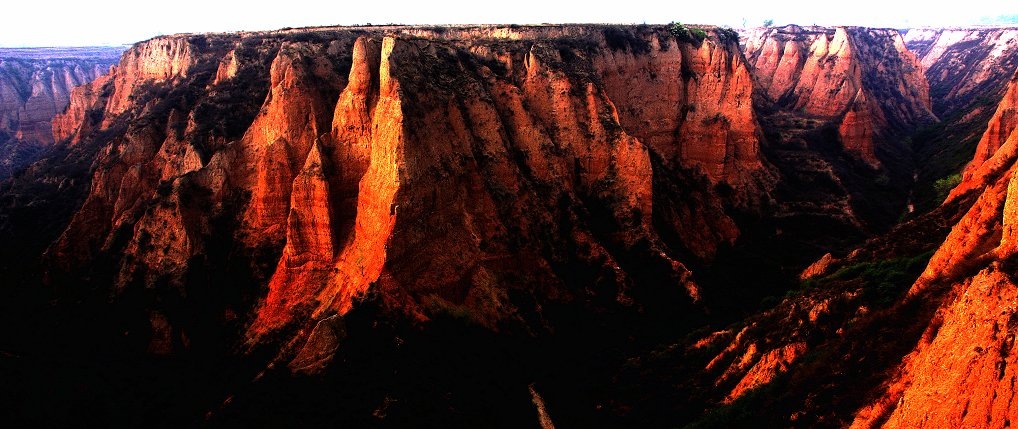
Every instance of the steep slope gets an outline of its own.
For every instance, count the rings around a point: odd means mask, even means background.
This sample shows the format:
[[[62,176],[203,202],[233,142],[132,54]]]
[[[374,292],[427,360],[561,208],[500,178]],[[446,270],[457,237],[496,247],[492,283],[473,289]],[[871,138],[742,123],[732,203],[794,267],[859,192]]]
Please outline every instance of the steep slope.
[[[1012,82],[986,126],[974,158],[965,169],[962,181],[941,206],[907,221],[840,259],[829,254],[805,271],[803,285],[772,308],[715,333],[699,335],[633,359],[630,370],[622,370],[616,379],[622,391],[635,392],[620,398],[606,417],[664,425],[695,423],[699,427],[728,427],[744,425],[807,427],[856,427],[962,427],[1007,426],[1008,409],[1009,320],[1013,298],[1007,292],[1007,253],[1005,201],[1014,160],[1007,143],[1013,130],[1014,86]],[[657,392],[671,389],[687,403],[679,405],[637,392]]]
[[[751,105],[752,81],[735,44],[713,36],[705,41],[681,41],[660,28],[550,27],[488,27],[436,30],[414,28],[294,30],[266,34],[162,37],[128,50],[111,76],[75,91],[69,110],[54,121],[54,131],[72,146],[96,144],[99,154],[85,202],[46,253],[51,281],[72,284],[83,279],[99,287],[109,281],[112,296],[128,296],[149,288],[157,301],[134,309],[150,325],[138,334],[157,355],[197,347],[193,323],[182,313],[193,304],[207,307],[210,324],[227,324],[224,314],[246,314],[257,300],[245,337],[256,350],[284,338],[283,356],[294,357],[318,321],[347,313],[367,290],[378,290],[388,311],[424,322],[438,315],[463,314],[469,322],[494,330],[523,328],[537,332],[555,325],[539,308],[550,302],[602,309],[614,307],[682,320],[700,298],[699,285],[681,261],[705,262],[740,235],[724,204],[754,210],[774,180],[759,151],[759,130]],[[219,265],[238,272],[220,294],[225,308],[187,300]],[[182,308],[157,304],[183,300]]]
[[[942,121],[938,124],[928,127],[913,137],[912,145],[915,150],[918,169],[917,186],[915,197],[918,211],[926,211],[941,203],[949,190],[958,183],[961,168],[972,159],[973,153],[1005,90],[1012,73],[1018,65],[1018,28],[928,29],[909,29],[904,35],[905,45],[919,57],[930,85],[933,110]]]
[[[0,49],[0,179],[5,178],[14,171],[34,159],[35,153],[54,142],[50,124],[51,119],[68,105],[72,88],[87,83],[108,72],[109,67],[116,61],[123,49],[111,47],[64,49],[58,48]]]
[[[952,193],[949,201],[967,194],[978,195],[976,201],[934,254],[922,275],[908,292],[911,300],[938,291],[944,298],[915,349],[904,361],[898,374],[885,386],[886,390],[872,405],[861,410],[854,427],[935,427],[980,426],[1005,427],[1014,415],[1010,403],[1013,396],[1014,366],[1014,282],[1012,278],[1014,249],[1012,236],[1014,171],[1017,160],[1015,126],[1010,119],[1015,100],[1010,95],[1002,100],[976,153],[992,153],[988,160],[978,156],[967,166],[964,180]],[[1017,80],[1012,78],[1007,94],[1014,93]]]
[[[814,260],[827,252],[844,253],[866,239],[891,228],[908,211],[913,167],[908,139],[915,130],[937,120],[932,113],[929,89],[917,58],[907,50],[898,31],[852,27],[827,28],[791,26],[755,29],[743,33],[743,45],[756,85],[755,103],[766,138],[763,154],[778,170],[781,178],[773,194],[775,203],[760,232],[768,241],[778,239],[794,243],[799,252],[792,260]]]
[[[830,258],[800,289],[773,308],[736,325],[644,359],[641,371],[671,364],[664,383],[676,383],[692,401],[690,408],[671,409],[674,415],[698,416],[697,407],[713,408],[714,412],[694,418],[704,425],[755,423],[811,427],[1006,427],[1010,418],[1013,306],[1011,270],[1013,241],[1009,236],[1010,192],[1015,161],[1012,115],[1014,97],[1003,98],[977,150],[994,154],[987,160],[976,158],[968,165],[964,179],[942,206],[900,226],[887,236],[876,238],[841,261]],[[624,379],[649,387],[657,382],[623,373]],[[752,409],[768,409],[767,413],[746,413]],[[664,415],[648,414],[645,418],[665,419]],[[1012,95],[1016,80],[1012,80],[1007,92]]]
[[[800,113],[805,116],[830,121],[836,125],[843,148],[871,165],[879,165],[875,146],[900,131],[933,120],[929,90],[916,57],[907,49],[901,35],[897,31],[846,27],[829,28],[813,27],[799,27],[795,25],[778,28],[761,28],[748,34],[745,42],[748,59],[760,84],[760,92],[780,108]]]
[[[1015,161],[1013,112],[1015,84],[1013,78],[976,151],[993,155],[972,159],[960,184],[940,207],[902,224],[885,235],[874,238],[842,259],[826,256],[805,271],[803,285],[769,309],[719,331],[697,335],[635,358],[614,379],[622,392],[634,392],[614,398],[614,409],[604,415],[622,422],[650,422],[658,426],[694,423],[701,427],[729,427],[747,425],[813,427],[1006,427],[1010,416],[1013,314],[1012,241],[1009,235],[1010,192]],[[662,391],[684,398],[682,406],[645,392]]]

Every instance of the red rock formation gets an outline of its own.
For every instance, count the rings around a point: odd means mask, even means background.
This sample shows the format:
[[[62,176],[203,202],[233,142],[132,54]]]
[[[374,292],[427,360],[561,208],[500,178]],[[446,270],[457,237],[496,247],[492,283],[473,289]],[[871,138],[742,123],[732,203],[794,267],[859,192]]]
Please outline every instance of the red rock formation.
[[[388,73],[387,60],[395,41],[388,39],[385,53],[379,48],[376,41],[360,38],[354,43],[352,67],[348,86],[341,94],[333,115],[335,165],[340,170],[330,174],[338,195],[334,197],[328,194],[329,179],[321,175],[321,159],[316,146],[308,158],[312,168],[318,170],[313,187],[314,199],[295,198],[284,255],[270,284],[269,293],[251,329],[252,335],[260,335],[290,323],[295,306],[316,307],[321,300],[332,301],[337,294],[344,311],[348,310],[354,296],[365,291],[369,283],[378,279],[384,260],[384,248],[392,227],[394,193],[399,180],[393,170],[402,134],[402,126],[398,84]],[[351,209],[347,204],[352,194],[355,198],[355,228],[349,237],[350,231],[336,231],[341,225],[331,225],[334,210]],[[326,247],[310,247],[298,241],[302,235],[317,236],[319,244],[327,237],[346,241],[341,253],[330,244]],[[325,282],[335,285],[331,294],[320,295]],[[309,261],[294,260],[294,255],[305,254]],[[300,218],[317,218],[317,223],[302,222]],[[341,204],[334,208],[329,204],[338,199]],[[297,187],[298,193],[309,192]],[[298,203],[312,206],[299,208]],[[343,280],[331,280],[338,275]]]
[[[107,117],[111,118],[136,105],[136,101],[131,99],[131,95],[144,84],[165,82],[177,78],[186,77],[189,70],[196,60],[195,55],[187,38],[170,36],[155,38],[129,49],[121,59],[113,78],[115,82],[114,89],[106,108]]]
[[[184,76],[190,63],[179,58],[191,42],[186,38],[170,40],[164,38],[137,45],[126,52],[110,75],[74,90],[68,110],[54,119],[53,132],[61,139],[69,138],[71,145],[96,132],[116,130],[120,133],[103,144],[99,164],[92,181],[92,190],[66,230],[49,250],[54,263],[69,269],[87,263],[98,251],[107,251],[118,244],[112,237],[118,231],[133,230],[133,239],[125,252],[133,258],[145,253],[138,264],[126,264],[118,269],[120,273],[117,286],[122,287],[133,272],[144,273],[143,277],[150,281],[169,270],[181,270],[188,258],[203,247],[194,243],[194,234],[200,233],[200,226],[183,218],[177,195],[169,195],[166,201],[152,209],[147,205],[153,194],[165,195],[156,192],[157,185],[170,190],[181,183],[180,177],[200,167],[201,162],[190,142],[184,141],[178,132],[167,132],[168,129],[186,129],[189,121],[179,109],[170,108],[157,114],[153,110],[164,100],[151,94],[151,88],[172,78]],[[145,112],[154,118],[132,127],[126,123],[131,120],[119,114],[133,109],[135,117]]]
[[[980,145],[980,149],[952,197],[971,192],[979,193],[979,197],[933,256],[927,268],[909,292],[910,299],[917,299],[923,292],[939,288],[947,290],[946,297],[914,351],[906,358],[899,372],[884,387],[883,395],[858,412],[854,427],[1006,427],[1015,414],[1009,398],[1014,396],[1015,365],[1014,340],[1018,317],[1014,307],[1017,299],[1011,266],[1014,253],[1015,193],[1014,178],[1018,154],[1013,122],[1008,112],[1015,100],[1008,96],[1002,102]],[[996,146],[991,157],[984,156]]]
[[[90,82],[74,88],[71,91],[69,104],[64,111],[54,116],[51,121],[52,127],[52,133],[55,140],[60,141],[87,133],[81,132],[82,128],[91,126],[90,121],[86,121],[86,116],[91,109],[98,105],[103,94],[103,89],[110,83],[110,75],[106,74]]]
[[[0,52],[0,130],[20,139],[45,144],[52,144],[54,140],[49,123],[52,118],[67,107],[73,88],[87,83],[106,73],[112,61],[111,56],[58,59],[28,58],[19,57],[17,50]]]
[[[746,47],[748,60],[753,66],[753,72],[762,92],[771,100],[793,112],[834,122],[839,125],[839,134],[845,149],[875,167],[880,164],[875,155],[875,147],[903,127],[913,127],[933,120],[929,88],[918,60],[906,47],[898,31],[845,27],[834,28],[786,26],[779,28],[767,28],[755,30],[747,36]]]
[[[860,88],[848,111],[844,115],[838,128],[845,150],[855,155],[872,165],[880,164],[874,153],[874,139],[878,131],[887,125],[880,107],[868,99]]]
[[[331,29],[303,34],[299,43],[286,34],[156,38],[131,48],[109,79],[77,91],[72,106],[54,125],[59,134],[81,141],[102,131],[107,137],[87,200],[49,254],[71,272],[101,252],[122,253],[114,280],[118,288],[157,284],[186,289],[188,272],[216,245],[208,237],[238,240],[243,255],[276,255],[272,266],[252,269],[252,277],[269,285],[247,332],[253,346],[279,331],[305,345],[298,361],[317,362],[334,341],[307,340],[319,320],[347,312],[368,289],[380,291],[385,307],[423,321],[437,314],[467,314],[472,322],[494,329],[520,319],[516,293],[532,294],[545,301],[595,296],[636,308],[665,304],[649,296],[684,296],[687,303],[700,299],[698,286],[670,246],[678,246],[705,260],[739,234],[711,185],[723,183],[734,190],[730,203],[751,207],[775,179],[759,153],[759,132],[751,105],[752,83],[735,45],[713,36],[699,45],[679,41],[661,29],[623,29],[630,45],[610,47],[603,27],[524,27],[517,29],[480,28],[432,34],[418,28],[396,29],[387,35]],[[221,112],[223,99],[262,105],[241,134],[228,135],[207,111]],[[238,228],[222,233],[210,217],[235,218]],[[168,314],[151,331],[178,334]],[[265,78],[264,98],[251,99],[259,87],[241,79]],[[593,50],[579,49],[573,38],[594,41]],[[495,43],[478,37],[478,32],[508,38]],[[152,340],[154,349],[165,350],[164,338]],[[185,95],[185,88],[204,88],[204,93]],[[661,235],[679,238],[666,246]]]
[[[1007,427],[1009,422],[1018,416],[1010,401],[1015,393],[1013,383],[1018,376],[1015,372],[1016,359],[1015,340],[1018,317],[1015,308],[1017,286],[1001,265],[994,263],[974,276],[954,286],[958,294],[941,308],[917,349],[907,357],[900,377],[889,386],[885,395],[874,404],[860,411],[852,427],[858,428],[877,427],[896,428],[929,427]]]
[[[800,342],[786,345],[768,352],[758,357],[758,359],[741,378],[738,383],[726,397],[724,402],[730,403],[752,389],[762,386],[770,382],[775,376],[788,370],[789,366],[807,351],[807,344]]]
[[[648,53],[606,50],[594,59],[594,66],[604,82],[610,98],[621,107],[619,114],[622,125],[667,160],[678,165],[700,167],[714,182],[723,181],[744,193],[742,200],[758,198],[772,180],[759,154],[760,131],[753,110],[743,105],[750,100],[753,88],[750,75],[735,47],[712,43],[704,43],[698,46],[678,42],[673,38],[652,37]]]
[[[801,272],[799,279],[804,280],[828,274],[833,263],[838,262],[831,253],[827,253],[822,257],[813,263]]]
[[[326,98],[340,88],[343,82],[331,67],[321,47],[304,44],[284,44],[272,63],[270,71],[270,91],[263,108],[240,143],[239,155],[246,167],[239,175],[240,186],[251,189],[251,201],[243,218],[248,232],[247,243],[253,247],[279,242],[283,237],[290,208],[290,197],[293,181],[304,164],[315,141],[327,131],[334,101]]]

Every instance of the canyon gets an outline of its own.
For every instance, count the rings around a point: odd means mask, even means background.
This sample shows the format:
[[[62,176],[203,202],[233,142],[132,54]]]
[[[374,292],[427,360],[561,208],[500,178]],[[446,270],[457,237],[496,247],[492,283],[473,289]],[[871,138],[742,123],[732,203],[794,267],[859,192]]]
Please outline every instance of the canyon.
[[[0,417],[17,424],[63,424],[82,419],[105,426],[229,427],[304,422],[311,426],[616,427],[729,427],[750,424],[803,427],[949,427],[1009,422],[1014,375],[1012,179],[1016,155],[1018,31],[1006,28],[906,30],[788,26],[746,29],[673,25],[407,26],[323,27],[272,31],[161,36],[132,46],[113,65],[94,59],[24,59],[0,64],[22,73],[0,85],[1,134],[42,148],[20,158],[0,186],[0,273],[6,280],[0,303],[1,331],[0,373],[12,381],[0,397],[23,405]],[[51,413],[44,387],[68,380],[77,390],[56,389],[56,401],[74,403]]]
[[[97,47],[93,48],[0,48],[0,178],[7,178],[14,172],[34,161],[36,153],[56,143],[52,131],[51,120],[68,106],[73,88],[87,83],[108,72],[110,67],[118,60],[124,48],[114,47]]]

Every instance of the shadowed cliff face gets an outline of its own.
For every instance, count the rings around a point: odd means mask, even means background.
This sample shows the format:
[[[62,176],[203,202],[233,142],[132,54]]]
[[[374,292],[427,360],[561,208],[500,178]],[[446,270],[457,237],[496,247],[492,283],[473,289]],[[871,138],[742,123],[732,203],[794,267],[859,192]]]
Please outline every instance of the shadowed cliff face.
[[[398,28],[386,31],[332,30],[258,35],[165,37],[139,44],[126,53],[112,75],[76,90],[69,109],[54,122],[54,131],[73,145],[97,141],[99,153],[86,201],[47,253],[57,279],[103,263],[115,296],[152,286],[161,301],[183,299],[196,282],[194,276],[224,262],[248,273],[229,282],[227,314],[248,314],[242,303],[256,301],[245,337],[252,348],[283,338],[283,357],[298,352],[318,321],[348,312],[365,292],[377,290],[387,311],[421,321],[453,315],[489,329],[547,330],[540,306],[550,302],[682,318],[700,298],[700,287],[682,259],[702,263],[740,236],[724,205],[755,211],[775,180],[759,149],[760,134],[751,102],[752,81],[736,45],[713,37],[699,43],[684,42],[655,28],[549,27],[506,29],[505,34],[486,28],[439,32]],[[147,309],[149,351],[168,354],[192,337],[177,311],[155,304]],[[313,337],[308,347],[333,347]]]
[[[87,83],[106,73],[123,50],[119,48],[80,48],[76,49],[0,49],[0,178],[7,178],[13,171],[35,160],[35,153],[54,143],[50,122],[56,115],[67,107],[73,88]]]
[[[1008,70],[1018,67],[1018,46],[1014,45],[1018,37],[1018,30],[1006,28],[986,28],[982,29],[911,29],[903,35],[905,44],[918,58],[926,72],[934,99],[933,106],[934,112],[943,117],[949,110],[968,110],[969,115],[987,109],[992,111],[996,105],[991,101],[988,105],[981,97],[998,99],[1003,90],[1010,75]]]
[[[1005,28],[983,28],[979,29],[911,29],[903,35],[907,47],[914,52],[922,64],[929,82],[934,111],[942,122],[923,130],[914,137],[912,146],[915,150],[919,175],[916,193],[917,209],[926,210],[941,203],[945,197],[944,184],[954,185],[963,167],[973,159],[973,153],[1002,97],[1014,70],[1018,67],[1018,30]],[[943,184],[935,187],[938,180]]]
[[[937,120],[932,113],[929,88],[916,57],[905,48],[901,35],[896,31],[853,27],[826,28],[791,26],[755,29],[743,33],[743,45],[755,84],[755,106],[767,141],[761,148],[781,177],[773,193],[774,203],[768,212],[769,220],[761,230],[773,238],[795,243],[800,258],[815,259],[828,252],[845,253],[866,238],[888,230],[911,210],[910,191],[913,187],[913,164],[909,138],[918,128]]]

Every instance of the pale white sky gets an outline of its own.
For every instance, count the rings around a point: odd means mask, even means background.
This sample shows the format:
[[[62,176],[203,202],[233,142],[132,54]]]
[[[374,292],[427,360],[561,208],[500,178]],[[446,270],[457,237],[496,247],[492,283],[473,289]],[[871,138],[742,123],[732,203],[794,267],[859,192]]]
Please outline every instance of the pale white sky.
[[[654,1],[596,0],[568,3],[552,0],[445,0],[441,1],[383,0],[332,1],[288,0],[261,1],[169,0],[150,2],[135,0],[61,0],[41,1],[21,0],[7,3],[3,6],[4,23],[0,28],[0,46],[73,46],[125,44],[140,41],[157,35],[184,32],[213,32],[243,30],[263,30],[302,26],[400,23],[405,24],[530,23],[575,23],[598,22],[623,23],[666,23],[671,21],[734,26],[755,26],[769,18],[777,24],[859,25],[879,27],[958,26],[999,22],[1001,16],[1008,17],[1012,23],[1018,22],[1018,0],[955,0],[942,7],[931,6],[932,0],[793,0],[787,1],[741,0]]]

